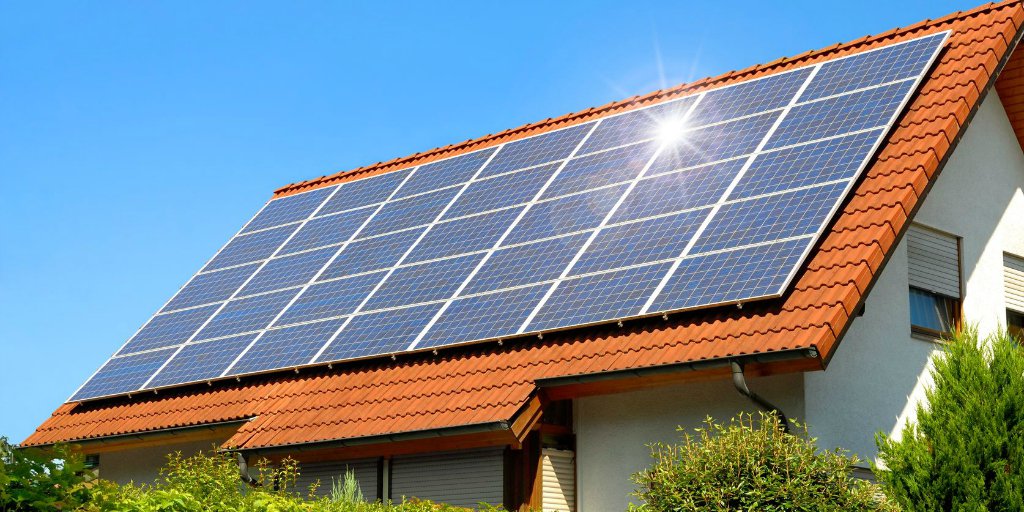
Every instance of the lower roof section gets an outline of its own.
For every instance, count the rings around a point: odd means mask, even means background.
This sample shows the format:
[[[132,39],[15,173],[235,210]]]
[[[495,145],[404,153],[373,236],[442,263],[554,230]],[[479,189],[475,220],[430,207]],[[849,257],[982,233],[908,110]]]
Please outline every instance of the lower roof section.
[[[391,435],[506,423],[513,434],[538,397],[610,392],[680,378],[714,378],[728,359],[778,353],[800,357],[763,363],[758,372],[799,371],[824,367],[906,226],[1019,37],[1024,11],[1019,0],[981,8],[702,82],[705,87],[754,77],[930,33],[951,29],[952,34],[931,75],[924,81],[907,110],[795,280],[794,286],[780,299],[749,304],[742,309],[725,308],[569,331],[478,346],[452,348],[433,355],[411,355],[392,360],[359,362],[324,368],[246,378],[241,381],[186,387],[153,394],[63,405],[22,444],[41,445],[244,420],[223,446],[251,451],[326,443],[344,447],[346,440],[385,440]],[[676,88],[577,115],[583,118],[597,111],[610,113],[691,92],[700,84]]]

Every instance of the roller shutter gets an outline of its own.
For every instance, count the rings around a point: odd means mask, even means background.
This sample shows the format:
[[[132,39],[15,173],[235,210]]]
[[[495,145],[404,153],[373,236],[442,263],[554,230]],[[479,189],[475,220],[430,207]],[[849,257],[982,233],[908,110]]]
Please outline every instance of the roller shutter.
[[[575,512],[575,455],[573,451],[544,448],[542,452],[542,507],[544,512]]]
[[[391,462],[391,498],[398,503],[404,498],[414,498],[426,499],[459,507],[474,508],[481,502],[499,506],[503,504],[504,486],[504,448],[489,448],[487,449],[396,457]]]
[[[959,244],[957,238],[930,230],[919,226],[911,226],[907,232],[910,286],[958,299],[960,294]]]
[[[342,482],[347,469],[353,470],[365,500],[374,501],[378,499],[377,492],[378,487],[377,482],[378,473],[376,459],[363,459],[361,460],[337,461],[301,464],[299,468],[299,476],[296,483],[298,492],[305,493],[314,482],[319,480],[320,485],[316,493],[321,496],[330,496],[333,481]]]
[[[1024,258],[1004,254],[1004,278],[1006,302],[1006,307],[1020,313],[1024,313]]]

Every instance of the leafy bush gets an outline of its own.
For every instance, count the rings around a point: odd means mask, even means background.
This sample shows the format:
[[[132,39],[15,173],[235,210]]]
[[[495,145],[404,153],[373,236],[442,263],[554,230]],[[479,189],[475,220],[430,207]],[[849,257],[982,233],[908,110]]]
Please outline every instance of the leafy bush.
[[[639,490],[634,494],[645,502],[643,506],[630,508],[636,511],[660,511],[748,510],[771,511],[806,510],[810,511],[895,510],[878,497],[877,486],[851,477],[851,465],[857,462],[840,451],[817,451],[814,439],[808,438],[804,427],[801,435],[784,434],[775,415],[762,413],[757,420],[749,414],[741,414],[725,426],[707,419],[704,427],[696,429],[696,436],[684,432],[681,445],[656,444],[652,446],[653,467],[632,477]]]
[[[875,469],[888,494],[910,511],[964,510],[1024,510],[1024,350],[1005,331],[980,342],[975,328],[956,333],[945,347],[943,356],[936,358],[932,372],[933,386],[926,391],[926,403],[918,405],[916,424],[907,424],[900,439],[878,435],[879,457],[887,467]]]
[[[36,448],[15,449],[5,437],[0,437],[0,511],[42,511],[75,509],[90,501],[89,475],[85,470],[83,457],[67,445],[59,445],[47,450]]]

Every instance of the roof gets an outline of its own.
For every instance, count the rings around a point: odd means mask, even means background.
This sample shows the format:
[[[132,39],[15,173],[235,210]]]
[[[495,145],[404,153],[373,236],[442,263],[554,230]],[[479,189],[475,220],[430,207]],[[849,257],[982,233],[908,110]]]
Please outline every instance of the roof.
[[[387,441],[418,433],[497,429],[507,434],[495,442],[514,442],[534,417],[540,400],[604,392],[672,380],[719,377],[728,358],[752,359],[751,372],[766,373],[824,368],[909,222],[1003,65],[1008,65],[998,87],[1015,127],[1024,123],[1024,58],[1009,59],[1024,24],[1024,6],[1020,0],[987,6],[846,43],[525,126],[451,146],[283,187],[275,193],[279,196],[424,163],[708,89],[777,73],[796,67],[943,30],[952,32],[944,52],[841,210],[789,290],[781,299],[748,303],[742,310],[727,307],[628,322],[623,326],[581,328],[534,338],[448,349],[435,354],[414,354],[391,359],[346,363],[294,373],[280,373],[95,402],[62,404],[23,444],[39,445],[246,420],[223,446],[251,450],[307,444]]]

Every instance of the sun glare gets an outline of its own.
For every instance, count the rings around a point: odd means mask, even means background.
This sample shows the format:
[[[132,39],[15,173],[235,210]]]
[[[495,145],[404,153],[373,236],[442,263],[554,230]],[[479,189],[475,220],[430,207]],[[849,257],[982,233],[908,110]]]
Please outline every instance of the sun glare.
[[[685,121],[679,118],[672,117],[661,120],[658,124],[656,136],[661,144],[673,144],[683,140],[686,126]]]

